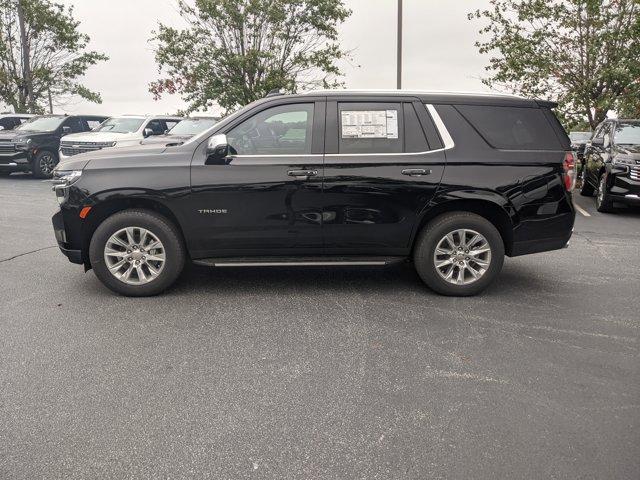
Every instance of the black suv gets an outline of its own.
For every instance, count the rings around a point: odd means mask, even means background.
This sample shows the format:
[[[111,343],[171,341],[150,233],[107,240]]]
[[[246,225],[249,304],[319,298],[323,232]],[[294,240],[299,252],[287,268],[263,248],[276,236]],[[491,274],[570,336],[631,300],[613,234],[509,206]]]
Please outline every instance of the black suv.
[[[31,171],[36,178],[49,178],[58,161],[58,152],[61,137],[71,133],[88,131],[97,126],[108,117],[98,116],[75,115],[71,116],[59,115],[46,115],[32,118],[10,131],[0,131],[0,172],[6,174],[19,171]]]
[[[61,207],[53,218],[54,232],[62,252],[73,262],[92,267],[100,280],[111,289],[125,295],[153,295],[174,283],[187,259],[198,264],[219,267],[254,266],[383,265],[412,259],[421,278],[434,290],[445,295],[474,295],[488,286],[501,270],[504,255],[514,256],[563,248],[571,237],[575,214],[570,193],[575,177],[575,163],[569,139],[551,110],[553,103],[508,96],[402,92],[318,91],[300,95],[272,96],[253,103],[178,146],[152,145],[82,154],[57,166],[55,192]]]
[[[619,120],[609,119],[599,125],[595,132],[592,140],[585,150],[585,163],[582,186],[580,193],[584,196],[592,196],[596,191],[596,209],[601,212],[610,212],[614,210],[614,202],[640,206],[640,120]]]

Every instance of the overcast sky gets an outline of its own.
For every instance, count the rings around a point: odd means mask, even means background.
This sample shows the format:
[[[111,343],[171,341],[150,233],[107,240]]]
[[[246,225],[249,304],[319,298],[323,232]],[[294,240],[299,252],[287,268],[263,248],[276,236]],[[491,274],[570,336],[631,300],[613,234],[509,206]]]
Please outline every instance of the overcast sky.
[[[114,115],[126,113],[173,113],[185,105],[178,96],[168,96],[156,102],[148,91],[148,84],[158,77],[152,49],[148,41],[158,22],[177,26],[181,25],[175,0],[61,0],[66,4],[75,6],[75,16],[81,23],[80,29],[91,36],[91,48],[107,54],[111,59],[91,68],[85,78],[86,86],[102,93],[103,105],[96,105],[86,102],[78,102],[63,109],[70,113],[104,113]],[[487,91],[480,81],[488,58],[478,54],[474,44],[477,38],[478,23],[467,21],[466,15],[470,10],[483,7],[488,0],[404,0],[404,64],[403,87],[409,89]],[[347,88],[396,88],[396,0],[345,0],[354,13],[341,27],[341,37],[344,48],[353,49],[353,62],[343,66]]]

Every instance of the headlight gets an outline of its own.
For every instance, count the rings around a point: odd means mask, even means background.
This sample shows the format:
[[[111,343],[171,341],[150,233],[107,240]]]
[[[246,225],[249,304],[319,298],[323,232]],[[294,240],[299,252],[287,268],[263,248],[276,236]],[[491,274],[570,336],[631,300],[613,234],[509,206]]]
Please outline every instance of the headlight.
[[[54,188],[59,187],[67,187],[71,185],[76,182],[80,178],[82,174],[82,170],[61,170],[59,171],[54,171],[53,178]]]
[[[32,143],[32,139],[23,137],[21,137],[13,140],[14,146],[15,144],[16,149],[28,149],[31,143]]]
[[[68,187],[78,181],[82,174],[81,170],[63,170],[59,171],[54,171],[52,180],[53,184],[53,189],[55,193],[58,203],[62,205],[67,200],[69,191]]]

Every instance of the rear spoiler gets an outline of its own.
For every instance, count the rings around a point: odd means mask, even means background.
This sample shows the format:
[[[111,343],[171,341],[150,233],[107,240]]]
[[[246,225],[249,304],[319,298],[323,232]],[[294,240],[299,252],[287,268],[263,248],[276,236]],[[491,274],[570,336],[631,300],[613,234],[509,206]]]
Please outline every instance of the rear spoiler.
[[[537,99],[533,101],[535,101],[539,107],[544,108],[555,109],[558,105],[558,103],[556,102],[544,100]]]

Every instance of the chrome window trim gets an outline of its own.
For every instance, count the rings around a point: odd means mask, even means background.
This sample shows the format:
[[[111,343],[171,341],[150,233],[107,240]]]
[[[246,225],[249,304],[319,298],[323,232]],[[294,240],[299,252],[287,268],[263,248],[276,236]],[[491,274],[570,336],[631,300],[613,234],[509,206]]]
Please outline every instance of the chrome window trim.
[[[442,140],[444,146],[441,148],[418,152],[381,153],[348,153],[340,154],[290,154],[240,155],[233,155],[229,157],[235,159],[250,158],[300,158],[331,157],[369,157],[390,156],[394,157],[403,156],[416,156],[446,151],[455,147],[455,143],[441,118],[435,108],[432,104],[424,104],[431,117]]]
[[[425,105],[433,120],[439,133],[444,145],[444,150],[446,150],[454,148],[455,144],[445,125],[434,106],[431,104],[425,104]]]

